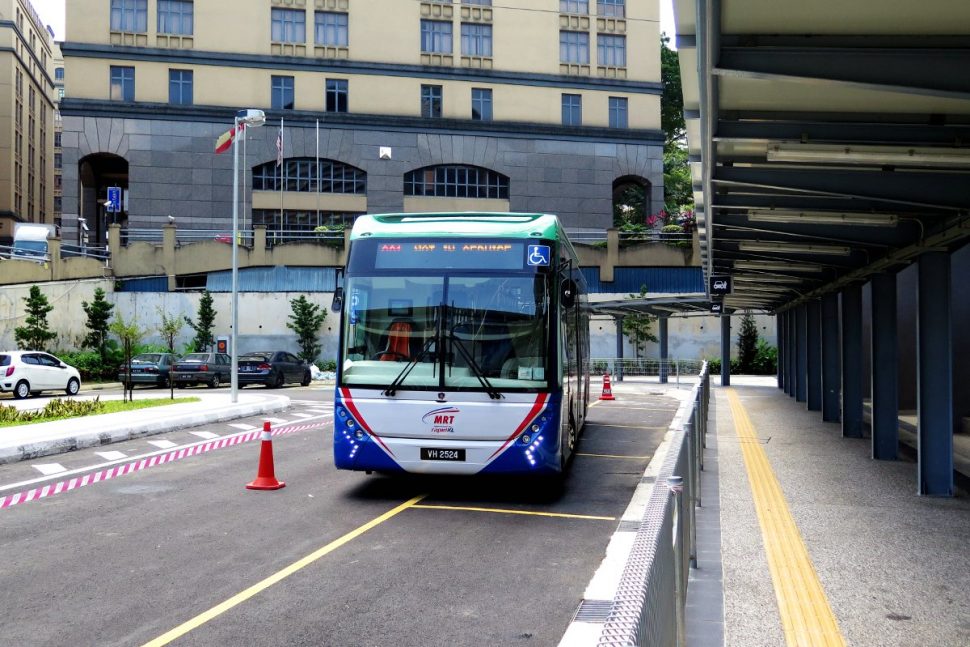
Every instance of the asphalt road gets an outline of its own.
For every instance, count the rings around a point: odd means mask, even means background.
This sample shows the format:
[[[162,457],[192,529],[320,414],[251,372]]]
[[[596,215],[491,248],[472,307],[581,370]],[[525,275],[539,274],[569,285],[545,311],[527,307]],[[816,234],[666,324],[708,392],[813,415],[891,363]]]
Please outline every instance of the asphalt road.
[[[565,487],[557,488],[533,481],[466,478],[394,478],[336,471],[332,466],[331,387],[283,388],[294,404],[272,424],[283,433],[273,438],[276,476],[287,483],[282,490],[264,492],[244,489],[256,475],[259,442],[227,446],[0,511],[0,643],[19,646],[173,644],[178,645],[556,645],[568,624],[645,467],[676,410],[676,400],[648,393],[595,404]],[[224,440],[264,420],[252,418],[187,430],[0,467],[0,491],[17,491],[40,482],[51,484],[106,470],[152,453],[162,453],[215,436]]]

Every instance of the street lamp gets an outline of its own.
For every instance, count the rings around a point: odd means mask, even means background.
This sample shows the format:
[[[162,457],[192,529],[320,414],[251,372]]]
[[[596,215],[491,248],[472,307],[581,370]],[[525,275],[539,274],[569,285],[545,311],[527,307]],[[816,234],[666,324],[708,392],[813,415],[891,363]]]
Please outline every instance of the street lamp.
[[[246,109],[237,112],[234,119],[233,138],[233,200],[232,221],[233,235],[232,239],[231,320],[231,402],[235,404],[238,400],[238,362],[237,341],[238,319],[238,247],[239,243],[238,220],[239,189],[238,184],[238,143],[241,137],[239,131],[240,125],[245,128],[262,126],[265,122],[265,115],[262,110],[254,109]]]

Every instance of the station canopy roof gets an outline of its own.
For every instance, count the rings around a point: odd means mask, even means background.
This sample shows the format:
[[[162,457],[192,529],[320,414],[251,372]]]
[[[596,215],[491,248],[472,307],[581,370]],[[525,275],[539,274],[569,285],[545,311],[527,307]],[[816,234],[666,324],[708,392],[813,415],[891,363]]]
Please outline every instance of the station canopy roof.
[[[723,298],[725,308],[779,311],[882,272],[898,271],[929,250],[951,250],[965,243],[970,235],[970,8],[968,0],[811,0],[674,0],[677,48],[679,52],[690,164],[705,277],[731,276],[732,292]]]

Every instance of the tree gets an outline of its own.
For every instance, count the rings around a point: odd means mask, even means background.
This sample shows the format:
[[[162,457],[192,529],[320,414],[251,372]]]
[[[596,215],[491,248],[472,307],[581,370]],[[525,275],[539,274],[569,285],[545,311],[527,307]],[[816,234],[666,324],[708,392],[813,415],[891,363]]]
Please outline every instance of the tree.
[[[193,344],[195,351],[200,352],[208,351],[214,344],[213,330],[216,313],[213,307],[213,299],[209,291],[205,290],[202,294],[197,315],[198,322],[194,323],[191,319],[185,316],[185,321],[195,332],[195,336],[193,340]]]
[[[124,360],[125,374],[130,376],[131,370],[131,361],[133,348],[141,340],[144,335],[144,331],[138,326],[137,319],[133,317],[130,322],[126,322],[120,312],[112,322],[109,327],[109,331],[113,334],[118,337],[122,344]],[[133,386],[129,378],[125,386],[123,400],[128,401],[133,399],[132,394]]]
[[[158,331],[166,343],[169,352],[175,353],[174,345],[175,340],[182,330],[184,323],[184,319],[177,316],[170,317],[160,306],[157,310],[160,319],[160,323],[158,327]],[[168,383],[170,390],[170,397],[174,399],[174,385],[171,373],[169,373]]]
[[[668,47],[670,39],[665,33],[661,35],[661,80],[663,87],[661,106],[661,126],[665,134],[667,142],[683,142],[686,135],[683,104],[683,96],[678,52]]]
[[[105,300],[105,291],[99,287],[94,291],[94,299],[90,304],[82,300],[82,307],[87,317],[86,325],[89,331],[82,343],[82,347],[96,349],[100,354],[103,365],[107,359],[107,340],[112,310],[115,306]]]
[[[54,309],[49,303],[47,297],[41,292],[39,287],[35,285],[30,288],[29,295],[23,298],[26,304],[27,315],[24,326],[15,328],[15,340],[20,350],[28,350],[47,351],[47,343],[57,338],[57,334],[49,330],[47,319],[47,314]]]
[[[738,339],[738,356],[739,372],[749,374],[755,372],[755,361],[758,351],[758,332],[753,315],[746,312],[742,319]]]
[[[622,330],[624,335],[630,340],[634,347],[635,354],[635,358],[639,359],[640,355],[645,349],[646,342],[657,342],[658,338],[651,332],[651,327],[656,317],[644,314],[628,315],[623,316]],[[641,286],[639,295],[628,294],[628,299],[644,299],[647,293],[647,286]]]
[[[322,310],[319,305],[311,303],[302,295],[296,299],[291,300],[293,314],[289,316],[290,321],[286,323],[287,327],[296,332],[301,350],[299,356],[308,363],[314,363],[323,347],[319,342],[318,332],[327,315],[326,310]]]

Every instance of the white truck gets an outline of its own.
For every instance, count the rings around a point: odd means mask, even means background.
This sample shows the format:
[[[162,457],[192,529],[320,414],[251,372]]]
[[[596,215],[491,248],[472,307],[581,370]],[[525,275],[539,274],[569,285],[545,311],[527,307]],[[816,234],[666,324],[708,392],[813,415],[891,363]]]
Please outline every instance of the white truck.
[[[36,223],[14,223],[14,238],[10,257],[41,262],[48,260],[48,238],[57,236],[55,225]]]

